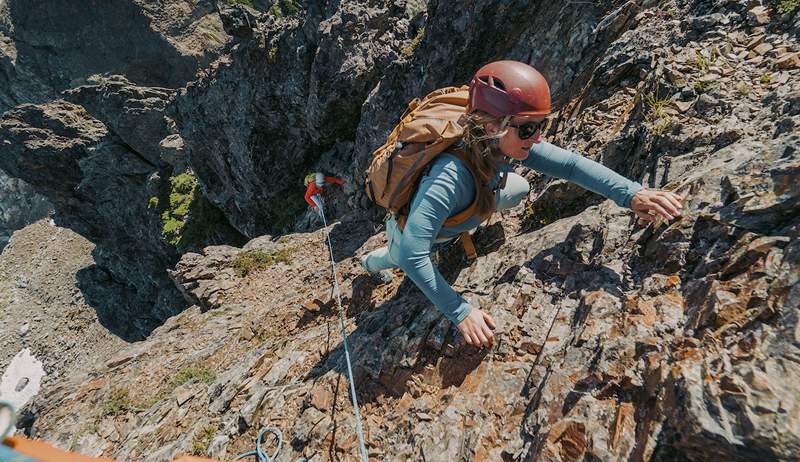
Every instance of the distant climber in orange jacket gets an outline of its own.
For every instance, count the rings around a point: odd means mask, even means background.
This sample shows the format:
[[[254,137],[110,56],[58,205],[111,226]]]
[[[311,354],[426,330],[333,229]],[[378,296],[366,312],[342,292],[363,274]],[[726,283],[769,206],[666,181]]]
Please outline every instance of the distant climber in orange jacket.
[[[326,176],[320,172],[306,176],[304,183],[308,186],[304,197],[306,201],[315,211],[317,208],[317,203],[314,201],[313,196],[317,196],[320,201],[322,200],[322,194],[326,187],[332,184],[340,185],[340,186],[344,184],[344,180],[330,176]]]

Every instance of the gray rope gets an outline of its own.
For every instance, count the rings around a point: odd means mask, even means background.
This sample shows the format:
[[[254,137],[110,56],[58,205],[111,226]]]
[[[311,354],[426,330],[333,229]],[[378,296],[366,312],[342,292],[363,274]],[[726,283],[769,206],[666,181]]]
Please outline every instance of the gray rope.
[[[361,420],[357,400],[348,345],[345,331],[344,312],[342,306],[338,279],[331,241],[326,218],[322,206],[319,206],[319,213],[322,218],[330,256],[334,281],[334,289],[339,310],[339,314],[340,332],[342,337],[349,379],[351,396],[354,409],[356,424],[356,431],[358,436],[362,462],[368,462],[364,437],[361,424]]]

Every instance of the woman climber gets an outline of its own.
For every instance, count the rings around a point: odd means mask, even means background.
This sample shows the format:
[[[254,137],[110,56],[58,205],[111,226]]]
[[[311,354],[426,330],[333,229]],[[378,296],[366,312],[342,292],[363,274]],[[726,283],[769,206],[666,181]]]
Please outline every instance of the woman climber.
[[[345,181],[336,177],[326,176],[320,172],[308,174],[303,181],[307,188],[304,198],[311,208],[318,211],[320,204],[324,203],[323,196],[326,188],[331,185],[335,184],[341,186]]]
[[[410,202],[405,223],[398,223],[393,214],[386,224],[388,246],[373,251],[361,259],[362,266],[374,278],[383,283],[391,282],[390,268],[400,268],[459,330],[469,344],[480,347],[493,345],[495,324],[490,315],[471,305],[450,287],[430,260],[432,248],[454,240],[463,232],[474,229],[493,212],[514,207],[528,194],[530,187],[526,180],[513,172],[509,160],[519,160],[525,166],[548,175],[568,180],[612,200],[620,206],[631,208],[640,219],[652,221],[659,217],[669,220],[680,215],[682,197],[670,192],[647,189],[598,163],[543,141],[541,136],[551,110],[549,86],[544,77],[533,67],[517,61],[497,61],[480,68],[470,82],[467,111],[458,121],[464,129],[461,140],[437,156],[428,165]],[[452,227],[442,226],[446,220],[473,206],[477,204],[471,216]],[[457,149],[466,154],[456,155]]]

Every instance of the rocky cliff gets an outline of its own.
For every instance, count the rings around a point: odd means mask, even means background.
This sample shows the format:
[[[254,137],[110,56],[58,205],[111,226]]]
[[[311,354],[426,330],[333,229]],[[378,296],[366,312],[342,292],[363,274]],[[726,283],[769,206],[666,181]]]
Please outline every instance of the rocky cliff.
[[[95,242],[95,261],[105,278],[89,285],[124,303],[115,329],[133,338],[147,334],[98,365],[47,386],[31,408],[25,431],[61,446],[127,460],[162,461],[184,451],[227,459],[250,449],[260,426],[278,426],[287,437],[280,460],[352,460],[358,452],[324,234],[331,232],[369,455],[375,460],[794,460],[800,451],[800,365],[800,151],[799,7],[794,2],[682,1],[558,5],[545,2],[472,1],[458,8],[443,2],[354,2],[219,3],[216,11],[232,40],[218,58],[181,88],[118,76],[97,76],[47,102],[17,106],[0,120],[0,166],[47,196],[56,209],[56,221]],[[375,286],[360,269],[357,258],[384,242],[377,215],[360,192],[364,166],[409,99],[439,86],[464,83],[478,65],[500,57],[532,62],[552,81],[557,109],[548,137],[648,185],[685,194],[684,217],[669,223],[638,225],[629,212],[571,185],[519,169],[534,185],[532,199],[486,224],[475,234],[480,258],[467,265],[457,245],[439,252],[438,264],[455,288],[496,318],[498,343],[485,351],[466,346],[458,333],[399,271],[392,285]],[[300,178],[314,167],[344,176],[349,185],[330,202],[336,223],[327,230],[311,229],[302,209]],[[136,289],[135,299],[113,294],[113,282]]]

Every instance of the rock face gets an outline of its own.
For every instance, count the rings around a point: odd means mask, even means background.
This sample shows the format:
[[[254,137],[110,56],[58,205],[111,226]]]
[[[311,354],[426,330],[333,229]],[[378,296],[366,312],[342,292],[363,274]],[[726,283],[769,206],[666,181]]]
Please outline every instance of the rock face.
[[[260,427],[278,426],[287,439],[279,460],[351,460],[358,452],[330,260],[336,261],[347,335],[370,457],[376,460],[633,461],[709,460],[790,461],[799,453],[800,302],[800,72],[788,57],[798,52],[797,25],[747,2],[616,2],[604,5],[513,4],[484,0],[456,9],[445,3],[396,2],[377,6],[350,1],[303,5],[283,1],[263,13],[243,5],[220,8],[223,22],[236,43],[185,89],[146,88],[115,78],[66,92],[61,100],[15,108],[0,121],[0,166],[50,197],[60,220],[107,249],[95,257],[115,280],[131,281],[155,308],[169,281],[191,306],[94,368],[44,389],[26,431],[63,447],[124,460],[166,461],[185,451],[226,460],[251,449]],[[497,342],[491,349],[477,350],[396,270],[393,284],[376,286],[360,267],[359,257],[385,242],[362,202],[358,186],[368,155],[411,98],[436,87],[464,82],[479,64],[501,56],[535,63],[552,81],[558,109],[547,135],[557,143],[582,152],[653,188],[669,189],[685,196],[683,216],[668,223],[638,225],[630,212],[569,185],[521,169],[537,196],[477,231],[478,259],[467,266],[457,245],[439,251],[437,264],[454,288],[495,318]],[[147,201],[181,165],[193,170],[208,201],[250,242],[181,249],[164,245],[159,212]],[[255,237],[301,220],[287,196],[306,169],[317,167],[347,176],[349,185],[330,207],[343,218],[325,231]],[[331,231],[332,257],[324,244],[325,232]]]
[[[9,177],[0,169],[0,253],[7,244],[13,232],[45,216],[51,211],[52,207],[43,196],[37,195],[31,186],[21,180]]]
[[[19,104],[45,102],[57,96],[60,91],[78,85],[94,74],[122,74],[138,84],[180,87],[193,78],[197,69],[208,64],[228,39],[212,1],[204,0],[193,2],[153,2],[138,0],[118,0],[96,3],[71,0],[55,3],[37,0],[5,0],[0,8],[0,89],[0,113]]]

